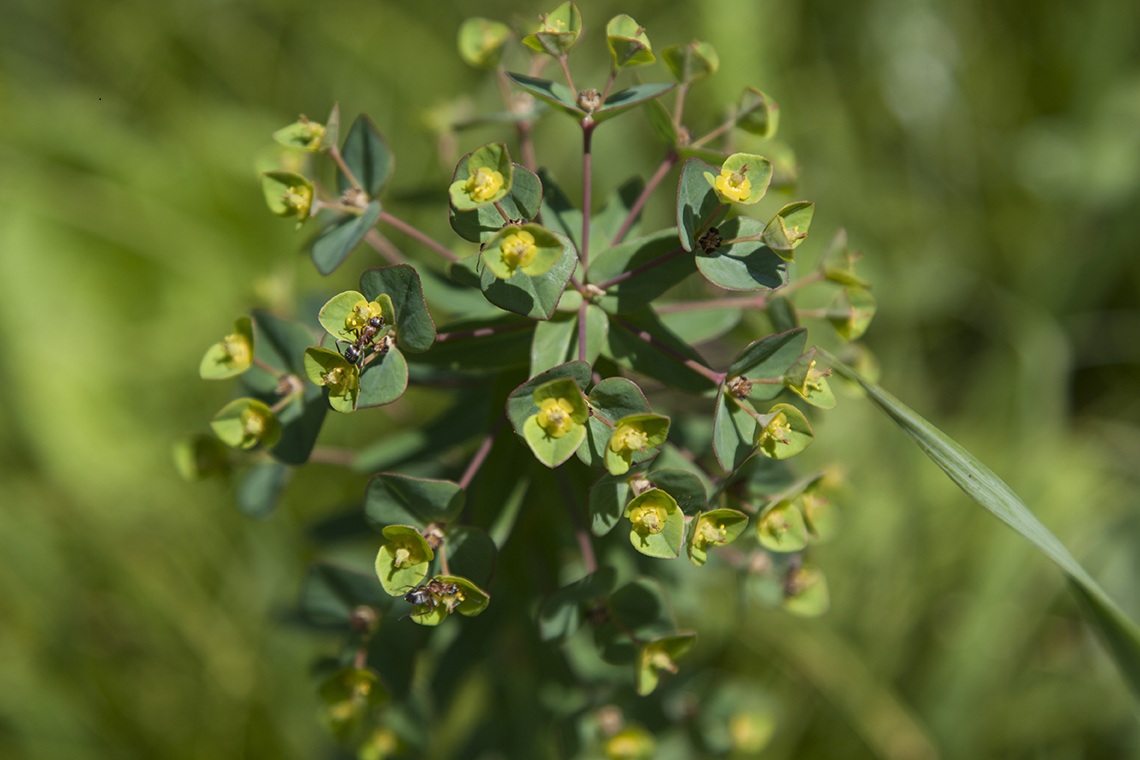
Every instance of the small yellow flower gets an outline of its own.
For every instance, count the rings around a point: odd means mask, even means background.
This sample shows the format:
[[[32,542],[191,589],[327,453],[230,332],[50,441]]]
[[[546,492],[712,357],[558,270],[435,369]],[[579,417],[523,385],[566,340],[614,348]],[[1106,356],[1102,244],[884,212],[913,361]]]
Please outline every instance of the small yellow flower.
[[[748,200],[751,194],[751,181],[746,177],[747,166],[743,166],[735,172],[723,167],[715,180],[715,188],[723,197],[733,202],[742,202]]]
[[[295,214],[301,222],[307,219],[310,213],[313,197],[313,187],[305,185],[289,186],[282,196],[282,202],[286,208],[284,216]]]
[[[539,403],[540,410],[537,416],[537,422],[550,438],[560,438],[572,429],[575,423],[570,416],[574,409],[570,402],[562,398],[548,398]]]
[[[265,417],[257,410],[253,408],[247,408],[241,414],[240,418],[243,437],[244,441],[258,441],[265,433],[268,423]]]
[[[624,451],[643,451],[648,445],[649,434],[637,426],[630,424],[623,424],[617,428],[611,437],[609,444],[610,449],[616,453],[620,453]]]
[[[716,524],[710,520],[702,518],[697,531],[692,541],[700,546],[707,546],[708,544],[719,545],[723,544],[727,542],[727,532],[723,526]]]
[[[784,412],[780,412],[766,425],[760,439],[761,444],[767,447],[774,446],[777,442],[786,444],[789,440],[788,435],[792,430],[791,426]]]
[[[513,273],[516,268],[528,266],[534,259],[537,254],[537,249],[535,237],[524,229],[506,236],[499,247],[503,264]]]
[[[629,518],[635,530],[640,533],[657,534],[663,531],[667,517],[663,508],[647,502],[632,509]]]
[[[382,310],[379,304],[375,301],[371,302],[361,300],[354,306],[345,319],[345,327],[350,332],[357,332],[363,329],[372,317],[382,316]]]
[[[466,182],[464,189],[467,194],[474,202],[485,202],[494,197],[502,188],[504,184],[504,178],[501,172],[485,167],[480,167],[473,172]]]

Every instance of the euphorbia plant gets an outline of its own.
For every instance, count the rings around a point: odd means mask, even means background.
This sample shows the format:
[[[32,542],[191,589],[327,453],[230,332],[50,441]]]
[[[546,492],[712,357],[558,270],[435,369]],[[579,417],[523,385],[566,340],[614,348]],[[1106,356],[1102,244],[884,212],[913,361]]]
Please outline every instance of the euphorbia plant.
[[[842,233],[805,272],[796,259],[811,230],[814,204],[794,198],[791,165],[768,158],[779,119],[776,103],[752,87],[698,138],[685,107],[688,90],[719,68],[715,49],[700,41],[653,51],[647,31],[624,14],[605,26],[610,73],[599,88],[575,81],[569,66],[584,26],[577,6],[566,2],[517,35],[503,23],[475,18],[459,29],[460,55],[517,88],[493,121],[512,123],[513,136],[471,147],[439,189],[455,239],[411,226],[383,194],[396,162],[373,122],[361,115],[341,140],[337,107],[322,124],[303,118],[273,135],[299,169],[267,172],[261,180],[270,211],[312,229],[309,251],[319,272],[332,273],[364,242],[388,262],[360,274],[359,289],[328,295],[319,311],[289,319],[257,310],[205,354],[202,378],[242,377],[243,391],[211,423],[221,442],[249,454],[222,458],[213,439],[197,439],[180,450],[180,462],[191,475],[237,468],[241,501],[262,510],[275,502],[290,469],[313,459],[328,410],[368,421],[368,408],[396,403],[416,386],[453,388],[452,402],[343,462],[374,473],[362,498],[373,569],[318,563],[304,586],[301,615],[343,631],[347,645],[321,669],[327,723],[362,758],[421,752],[431,745],[433,714],[463,678],[477,676],[508,692],[516,667],[485,670],[472,651],[508,639],[533,691],[557,689],[566,696],[534,706],[550,719],[525,728],[504,720],[489,731],[541,740],[538,724],[562,724],[566,756],[653,757],[655,736],[668,734],[680,754],[758,752],[763,687],[730,674],[698,678],[716,653],[689,656],[700,631],[677,624],[669,597],[719,616],[726,599],[779,604],[795,615],[819,615],[827,609],[827,582],[811,556],[812,546],[835,533],[824,472],[797,473],[785,462],[813,443],[812,417],[837,404],[829,382],[833,368],[864,381],[808,342],[807,322],[854,341],[866,330],[876,305]],[[640,112],[663,144],[660,164],[598,203],[593,196],[592,142],[607,120]],[[540,162],[531,127],[540,118],[569,118],[581,128],[581,197],[571,200]],[[692,709],[679,717],[637,708],[631,700],[657,692],[662,684],[691,696]],[[796,294],[807,288],[836,291],[828,310],[797,309]],[[673,225],[643,230],[642,211],[650,202],[668,207]],[[660,56],[668,81],[642,83],[624,72],[654,64]],[[441,638],[424,630],[468,625],[452,613],[491,621]],[[386,237],[390,230],[407,235],[416,245],[403,253]],[[710,596],[707,566],[727,568]],[[322,162],[332,163],[333,184],[323,181]],[[710,698],[729,689],[739,700]]]

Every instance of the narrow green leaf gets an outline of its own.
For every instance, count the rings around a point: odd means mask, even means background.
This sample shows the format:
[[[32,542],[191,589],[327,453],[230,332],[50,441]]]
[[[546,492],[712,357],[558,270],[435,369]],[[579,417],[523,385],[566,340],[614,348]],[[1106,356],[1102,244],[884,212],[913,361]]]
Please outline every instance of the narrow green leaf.
[[[381,208],[378,201],[372,201],[361,215],[348,214],[335,219],[321,229],[311,243],[310,250],[314,265],[321,274],[328,275],[338,267],[361,241],[379,218]]]
[[[565,113],[580,119],[586,115],[577,105],[569,87],[561,83],[514,73],[508,71],[507,75],[512,81],[531,94],[546,102]]]
[[[394,157],[386,142],[368,116],[361,114],[354,122],[349,131],[341,151],[345,164],[370,198],[377,196],[390,177],[394,166]],[[337,175],[338,190],[342,193],[353,186],[343,172],[338,170]]]
[[[863,378],[851,368],[821,350],[820,355],[826,359],[837,373],[862,387],[871,401],[886,414],[970,497],[1033,544],[1063,570],[1084,607],[1088,619],[1101,634],[1121,673],[1136,697],[1140,700],[1140,630],[1076,560],[1063,545],[1036,517],[1012,490],[991,470],[963,447],[878,385]]]
[[[365,512],[368,522],[379,529],[389,525],[411,525],[422,528],[433,522],[449,522],[455,519],[463,508],[465,494],[456,483],[450,481],[426,479],[391,473],[379,473],[370,480],[365,494]]]
[[[391,300],[393,305],[397,344],[403,350],[414,353],[426,352],[434,341],[436,332],[434,323],[427,308],[418,273],[411,265],[400,264],[394,266],[364,270],[360,279],[360,287],[366,298],[375,300],[385,293]]]
[[[705,247],[697,250],[695,262],[702,275],[712,283],[727,290],[750,291],[779,288],[788,282],[787,264],[779,255],[756,238],[763,232],[764,226],[758,221],[749,217],[736,217],[726,221],[719,227],[710,229]]]
[[[600,123],[648,101],[659,97],[674,88],[674,83],[647,83],[633,86],[608,96],[603,106],[593,114],[594,120]]]
[[[692,251],[698,248],[699,240],[709,227],[714,226],[727,211],[727,207],[722,204],[715,191],[704,178],[705,173],[719,174],[720,169],[695,158],[691,158],[683,165],[678,183],[677,200],[677,226],[680,233],[680,241],[686,251]]]
[[[670,228],[645,237],[628,240],[603,252],[592,260],[587,275],[588,281],[593,284],[601,284],[628,272],[633,272],[660,260],[665,262],[634,274],[624,281],[607,287],[600,304],[607,311],[623,313],[640,309],[683,280],[695,271],[693,256],[679,246],[676,228]]]

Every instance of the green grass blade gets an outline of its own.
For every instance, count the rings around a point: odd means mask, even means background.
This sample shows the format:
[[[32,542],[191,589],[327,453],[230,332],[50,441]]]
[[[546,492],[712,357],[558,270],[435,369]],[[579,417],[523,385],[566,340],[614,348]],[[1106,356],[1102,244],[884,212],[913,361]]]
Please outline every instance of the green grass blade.
[[[947,475],[974,500],[1031,542],[1058,565],[1066,573],[1087,617],[1097,629],[1136,698],[1140,700],[1140,631],[1060,542],[1034,515],[1007,484],[968,451],[881,387],[865,379],[849,367],[821,350],[821,354],[837,373],[861,386],[873,403],[894,420]]]

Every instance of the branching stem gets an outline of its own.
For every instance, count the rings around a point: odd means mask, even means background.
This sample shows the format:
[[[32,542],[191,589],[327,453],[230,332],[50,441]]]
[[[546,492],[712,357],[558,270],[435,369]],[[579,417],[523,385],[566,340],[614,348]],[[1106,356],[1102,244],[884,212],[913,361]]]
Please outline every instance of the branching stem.
[[[628,270],[601,283],[597,284],[598,288],[604,291],[613,286],[624,282],[647,271],[664,264],[671,260],[689,252],[685,251],[683,247],[679,246],[675,249],[633,269]]]
[[[617,245],[623,240],[642,210],[647,200],[678,160],[680,156],[674,151],[670,151],[662,161],[649,180],[631,208],[621,226],[611,241],[611,245]]]
[[[495,423],[480,444],[458,483],[460,488],[466,491],[472,481],[487,458],[493,446],[494,440],[502,426],[505,417],[500,417]]]
[[[383,210],[379,218],[379,222],[387,224],[414,239],[449,261],[454,262],[460,260],[454,253],[415,227]]]
[[[612,314],[611,320],[644,342],[660,350],[698,374],[708,379],[716,385],[722,384],[727,373],[719,373],[694,360],[687,357],[672,347],[658,339],[653,335],[621,317]]]

